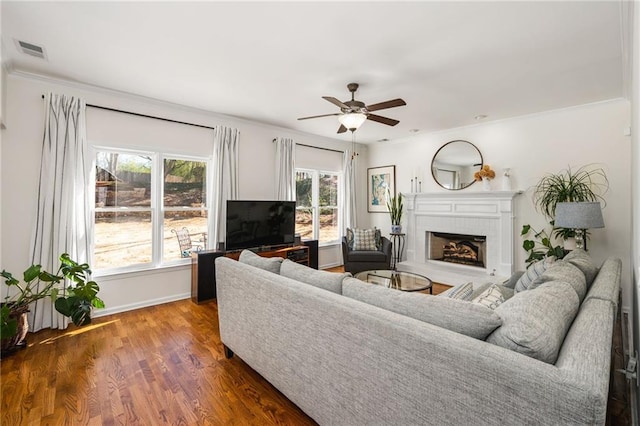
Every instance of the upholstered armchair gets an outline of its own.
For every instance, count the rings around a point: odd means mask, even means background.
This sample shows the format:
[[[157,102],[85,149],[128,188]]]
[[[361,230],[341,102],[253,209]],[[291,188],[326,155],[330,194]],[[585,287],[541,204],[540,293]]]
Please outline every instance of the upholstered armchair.
[[[353,250],[349,248],[346,237],[342,237],[342,247],[344,266],[344,270],[353,274],[367,270],[386,270],[391,269],[392,244],[390,240],[385,237],[381,237],[381,246],[379,250]]]

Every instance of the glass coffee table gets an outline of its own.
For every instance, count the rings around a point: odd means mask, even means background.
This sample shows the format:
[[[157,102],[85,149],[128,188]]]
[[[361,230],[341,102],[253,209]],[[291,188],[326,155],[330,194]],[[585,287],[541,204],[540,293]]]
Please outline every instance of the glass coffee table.
[[[372,284],[379,285],[404,291],[423,291],[428,289],[429,293],[433,294],[432,281],[428,278],[414,273],[389,270],[367,270],[355,274],[354,277],[361,280]]]

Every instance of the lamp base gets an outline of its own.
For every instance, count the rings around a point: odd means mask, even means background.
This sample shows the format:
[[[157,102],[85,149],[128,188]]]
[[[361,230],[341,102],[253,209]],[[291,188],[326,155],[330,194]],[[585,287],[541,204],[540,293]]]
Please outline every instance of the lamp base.
[[[580,249],[584,250],[585,249],[584,242],[584,230],[580,229],[575,229],[575,231],[576,249]]]

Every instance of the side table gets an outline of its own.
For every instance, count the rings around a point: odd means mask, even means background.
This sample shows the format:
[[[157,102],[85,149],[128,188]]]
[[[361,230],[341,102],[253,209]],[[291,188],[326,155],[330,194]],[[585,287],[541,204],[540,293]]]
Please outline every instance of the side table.
[[[393,248],[391,262],[391,268],[396,271],[396,266],[398,262],[402,261],[402,255],[404,250],[405,240],[405,233],[390,233],[390,239],[393,244]]]

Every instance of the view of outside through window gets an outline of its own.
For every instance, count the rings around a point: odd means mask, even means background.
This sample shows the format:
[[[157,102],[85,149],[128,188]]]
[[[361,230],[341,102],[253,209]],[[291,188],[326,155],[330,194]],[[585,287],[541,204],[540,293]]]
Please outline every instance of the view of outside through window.
[[[200,162],[165,158],[163,166],[164,184],[164,239],[163,260],[168,261],[176,259],[182,255],[175,232],[179,229],[186,228],[189,234],[193,246],[193,250],[206,248],[207,228],[206,187],[206,163]]]
[[[105,151],[97,152],[96,161],[94,247],[93,265],[96,270],[117,268],[153,262],[153,242],[154,226],[161,226],[153,223],[153,211],[162,207],[164,211],[164,225],[161,230],[163,246],[163,261],[181,259],[182,253],[176,234],[171,230],[187,229],[194,244],[205,248],[207,225],[206,192],[206,162],[201,162],[166,158],[162,164],[164,198],[160,202],[160,197],[152,197],[154,167],[153,155]],[[152,202],[160,204],[157,208]]]
[[[300,234],[302,239],[318,239],[320,244],[338,240],[339,235],[338,224],[338,182],[339,178],[337,174],[307,170],[297,170],[296,175],[296,233]]]

